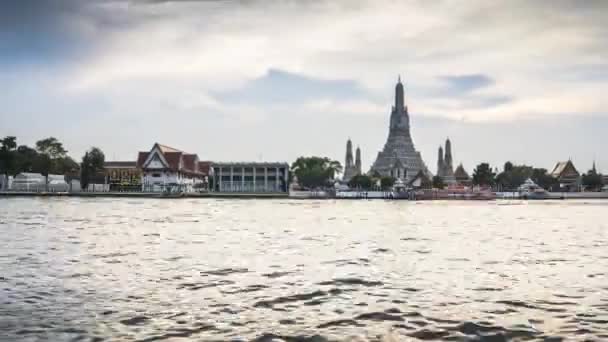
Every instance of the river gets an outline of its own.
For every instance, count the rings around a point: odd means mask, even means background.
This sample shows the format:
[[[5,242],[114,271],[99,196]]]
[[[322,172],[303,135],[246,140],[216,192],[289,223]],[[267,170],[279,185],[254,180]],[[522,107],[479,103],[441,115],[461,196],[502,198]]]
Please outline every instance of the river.
[[[305,341],[344,340],[355,335],[372,341],[387,335],[396,340],[518,341],[608,340],[608,201],[571,201],[421,202],[391,201],[160,199],[56,198],[0,198],[0,340],[17,341],[122,341],[189,340],[272,340]]]

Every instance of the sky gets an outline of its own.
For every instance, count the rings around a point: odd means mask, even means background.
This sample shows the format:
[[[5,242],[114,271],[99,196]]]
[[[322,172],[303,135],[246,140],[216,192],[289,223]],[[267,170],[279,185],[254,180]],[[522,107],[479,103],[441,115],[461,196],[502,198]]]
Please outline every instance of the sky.
[[[605,20],[608,1],[469,0],[465,1],[315,0],[304,1],[170,0],[14,0],[0,3],[0,136],[17,135],[19,144],[31,144],[50,135],[60,139],[73,157],[79,160],[86,149],[96,145],[105,152],[107,160],[135,160],[138,151],[148,150],[157,142],[198,154],[201,160],[234,161],[293,161],[299,156],[322,155],[344,162],[346,139],[362,149],[363,169],[368,169],[386,140],[395,84],[399,74],[404,83],[414,142],[432,172],[436,170],[437,150],[447,137],[451,138],[455,164],[462,163],[469,172],[481,161],[501,168],[506,160],[551,169],[557,161],[571,159],[582,173],[596,160],[599,169],[608,173],[608,30]]]

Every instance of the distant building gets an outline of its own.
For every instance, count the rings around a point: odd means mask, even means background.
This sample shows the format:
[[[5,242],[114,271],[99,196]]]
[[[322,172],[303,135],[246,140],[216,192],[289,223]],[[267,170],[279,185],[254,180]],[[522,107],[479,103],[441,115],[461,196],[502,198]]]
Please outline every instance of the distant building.
[[[346,154],[344,168],[343,181],[348,182],[355,176],[361,174],[361,152],[359,147],[357,147],[356,152],[356,157],[353,162],[352,143],[348,138],[346,148]]]
[[[420,189],[431,189],[432,187],[432,181],[423,171],[419,171],[417,175],[412,178],[408,183],[409,188]]]
[[[64,175],[57,175],[49,174],[48,177],[38,173],[30,173],[24,172],[15,176],[11,185],[11,190],[16,191],[24,191],[39,192],[47,190],[51,192],[66,192],[70,189],[68,183],[66,183]],[[46,183],[48,179],[48,186]]]
[[[108,161],[104,163],[104,172],[110,191],[142,191],[142,170],[137,167],[137,161]]]
[[[422,159],[421,155],[415,148],[410,132],[410,126],[408,109],[405,104],[404,95],[404,88],[400,78],[395,88],[395,104],[391,111],[388,137],[382,151],[379,152],[376,159],[371,168],[370,173],[382,176],[391,176],[398,175],[406,184],[422,170],[430,179],[432,176]]]
[[[455,181],[456,179],[457,184],[461,185],[468,186],[472,185],[472,180],[468,173],[466,171],[461,163],[456,169],[454,173]]]
[[[571,160],[562,162],[558,162],[551,173],[551,175],[559,181],[560,187],[563,191],[578,191],[580,187],[580,182],[581,176],[573,164]]]
[[[211,171],[212,179],[210,182],[212,185],[212,191],[219,192],[261,193],[288,193],[289,189],[289,164],[281,162],[239,162],[231,163],[211,162]]]
[[[439,147],[438,152],[437,175],[441,177],[444,183],[449,185],[457,183],[454,172],[453,165],[453,159],[452,155],[451,142],[449,138],[445,141],[445,155],[443,154],[443,150],[441,146]]]
[[[187,153],[177,149],[156,143],[149,152],[139,152],[137,166],[142,171],[142,190],[150,192],[171,191],[178,191],[191,192],[207,182],[206,180],[209,175],[205,173],[204,167],[205,163],[200,162],[196,154]]]

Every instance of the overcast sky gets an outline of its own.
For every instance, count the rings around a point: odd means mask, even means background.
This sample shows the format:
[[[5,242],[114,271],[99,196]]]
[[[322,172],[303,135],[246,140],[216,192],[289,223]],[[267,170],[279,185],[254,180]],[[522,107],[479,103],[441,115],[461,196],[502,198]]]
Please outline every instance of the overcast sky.
[[[448,135],[452,139],[455,163],[463,162],[469,171],[482,160],[501,167],[506,160],[549,168],[557,161],[572,158],[580,172],[588,170],[595,158],[600,169],[608,173],[608,27],[605,23],[608,1],[491,1],[483,0],[449,1],[316,0],[304,1],[231,1],[13,0],[0,3],[0,136],[17,135],[20,144],[33,144],[37,139],[53,135],[59,139],[77,160],[89,146],[99,146],[109,159],[134,160],[139,150],[148,150],[155,141],[198,154],[202,160],[243,161],[292,161],[300,155],[325,155],[343,162],[347,137],[361,147],[364,167],[368,168],[386,140],[394,87],[399,74],[404,81],[414,141],[431,171],[435,172],[438,147]]]

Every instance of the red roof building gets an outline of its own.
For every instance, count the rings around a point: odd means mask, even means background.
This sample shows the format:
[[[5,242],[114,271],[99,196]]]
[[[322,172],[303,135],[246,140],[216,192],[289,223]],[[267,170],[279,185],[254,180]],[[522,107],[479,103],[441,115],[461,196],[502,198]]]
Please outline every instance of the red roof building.
[[[194,191],[207,183],[210,169],[208,162],[201,162],[196,154],[188,153],[168,146],[155,143],[149,152],[139,152],[137,163],[137,168],[142,169],[142,184],[144,191],[163,191],[169,189],[175,189],[186,192]]]

